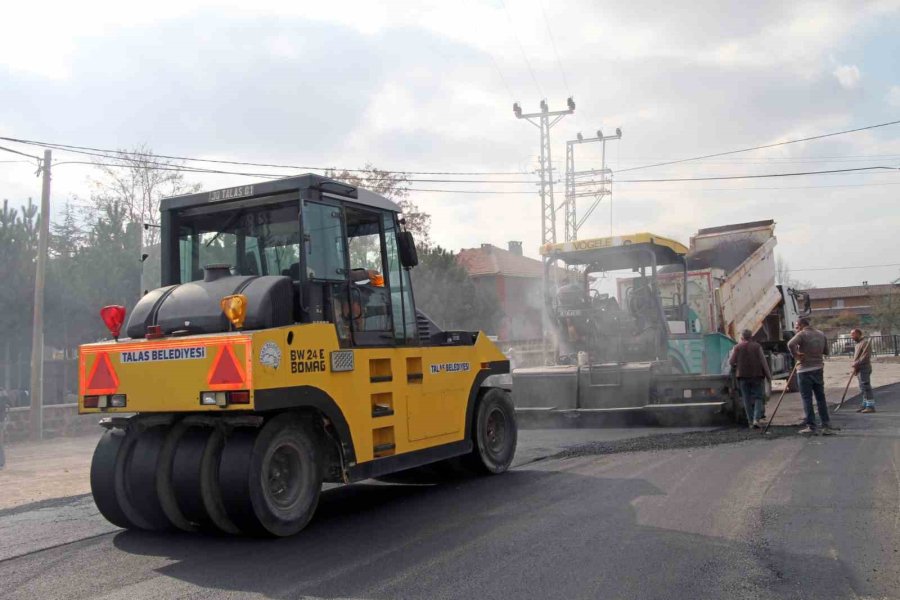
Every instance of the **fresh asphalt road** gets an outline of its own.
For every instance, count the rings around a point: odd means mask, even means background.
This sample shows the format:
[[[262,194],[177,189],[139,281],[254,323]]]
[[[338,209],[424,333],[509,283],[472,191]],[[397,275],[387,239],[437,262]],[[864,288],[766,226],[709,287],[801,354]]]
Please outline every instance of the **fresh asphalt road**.
[[[353,598],[900,598],[900,389],[881,390],[878,414],[839,413],[833,420],[844,429],[835,437],[803,438],[785,428],[766,438],[747,439],[747,433],[705,431],[634,440],[614,431],[522,432],[524,453],[513,470],[499,477],[465,479],[430,485],[356,484],[324,492],[317,517],[303,533],[289,539],[265,540],[120,531],[104,523],[85,496],[0,512],[0,598],[158,598],[162,597]],[[562,445],[569,446],[561,457],[540,458],[556,453]]]

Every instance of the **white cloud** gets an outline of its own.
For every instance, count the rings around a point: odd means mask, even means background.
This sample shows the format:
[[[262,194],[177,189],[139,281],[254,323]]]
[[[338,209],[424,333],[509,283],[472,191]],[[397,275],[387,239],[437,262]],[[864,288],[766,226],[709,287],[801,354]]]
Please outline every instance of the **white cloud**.
[[[859,68],[855,65],[840,65],[834,69],[832,73],[842,87],[849,90],[855,89],[858,86],[861,79],[861,74]]]
[[[894,107],[900,107],[900,85],[893,85],[890,89],[887,95],[887,100],[888,104]]]
[[[858,53],[891,3],[852,5],[833,0],[812,5],[771,0],[748,4],[698,0],[690,12],[681,3],[641,0],[615,4],[593,0],[522,0],[504,5],[496,0],[394,0],[390,2],[287,0],[159,0],[152,12],[118,2],[86,0],[49,25],[47,51],[31,47],[43,10],[24,3],[11,19],[0,19],[0,133],[113,148],[146,141],[159,152],[265,162],[356,167],[372,161],[381,168],[432,171],[532,171],[538,151],[538,130],[512,116],[512,100],[533,111],[543,94],[554,109],[575,93],[578,110],[553,129],[553,159],[559,175],[564,168],[565,142],[577,133],[623,127],[624,139],[608,148],[607,160],[614,170],[801,137],[882,121],[861,95],[838,92],[860,87],[863,69],[870,89],[891,88],[884,100],[900,107],[900,82],[879,79],[878,56]],[[804,226],[831,235],[839,207],[852,203],[856,212],[846,225],[898,219],[896,175],[845,175],[752,182],[624,183],[624,179],[753,174],[865,165],[861,158],[832,162],[817,157],[900,154],[900,138],[885,129],[743,155],[620,174],[615,185],[615,232],[651,230],[685,241],[698,227],[769,218],[779,220],[779,249],[795,267],[870,263],[839,244],[813,248]],[[422,182],[414,187],[515,192],[503,195],[414,192],[412,199],[434,216],[432,238],[451,249],[523,239],[526,253],[535,257],[540,235],[540,202],[529,175],[503,177],[507,184]],[[0,186],[13,201],[40,187],[30,165],[0,165]],[[89,169],[67,164],[55,172],[54,197],[78,192]],[[583,228],[584,238],[609,233],[609,207],[605,199]],[[868,251],[899,252],[900,241],[874,227]],[[577,155],[579,169],[598,166],[600,148],[582,147]],[[840,284],[861,272],[815,272],[816,283]],[[244,178],[202,177],[206,188],[240,184]],[[552,51],[542,6],[558,48],[567,84]],[[805,189],[801,186],[846,184],[867,186]],[[853,64],[840,64],[831,55],[854,56]],[[537,92],[520,45],[543,91]],[[579,202],[579,215],[591,203]]]

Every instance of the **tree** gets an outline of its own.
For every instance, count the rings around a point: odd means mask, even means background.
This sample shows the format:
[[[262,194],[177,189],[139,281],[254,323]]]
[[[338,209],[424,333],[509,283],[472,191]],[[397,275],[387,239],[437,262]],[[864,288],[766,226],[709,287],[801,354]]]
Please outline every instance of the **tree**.
[[[9,207],[9,202],[4,199],[0,216],[0,300],[0,326],[2,345],[0,349],[6,365],[2,383],[4,387],[11,387],[11,364],[28,361],[31,351],[31,327],[33,318],[35,270],[40,219],[37,206],[29,199],[19,210]],[[20,372],[20,377],[28,375]],[[20,378],[18,385],[23,384]]]
[[[440,327],[445,329],[480,330],[495,333],[502,315],[500,303],[495,291],[491,288],[479,286],[457,262],[454,252],[433,245],[430,236],[431,217],[408,198],[409,182],[404,175],[382,170],[367,163],[363,169],[356,171],[326,171],[325,176],[376,192],[398,203],[405,223],[405,228],[414,234],[419,255],[419,265],[413,270],[411,275],[417,308],[425,313]],[[357,256],[352,256],[353,264],[365,264],[368,251],[364,244],[357,244],[352,249]]]
[[[57,250],[48,265],[46,335],[47,344],[70,353],[80,344],[93,341],[108,335],[98,315],[100,307],[111,304],[122,304],[130,312],[140,295],[139,224],[127,223],[126,208],[117,204],[110,204],[93,221],[82,226],[68,227],[63,224],[56,227],[54,241],[58,247],[72,247],[71,252],[65,253]]]
[[[793,276],[788,263],[780,255],[776,259],[776,282],[780,285],[798,290],[806,290],[814,288],[814,284],[811,281],[795,279]]]
[[[94,188],[90,198],[96,208],[95,213],[114,203],[124,210],[128,222],[148,225],[144,234],[144,245],[151,246],[159,243],[159,203],[162,198],[199,191],[200,184],[186,182],[182,169],[183,163],[158,157],[145,145],[140,145],[129,151],[121,150],[111,157],[105,157],[96,164],[99,176],[90,180]]]
[[[861,317],[848,309],[833,317],[822,322],[819,328],[829,333],[836,332],[847,332],[852,329],[861,325]]]
[[[482,330],[495,334],[503,313],[495,291],[491,288],[477,285],[464,268],[458,264],[454,253],[439,246],[420,252],[419,264],[411,273],[417,308],[426,314],[442,329]]]
[[[432,243],[430,237],[431,215],[420,210],[418,206],[408,198],[409,190],[409,181],[404,175],[382,170],[368,162],[362,169],[352,172],[345,170],[341,171],[327,170],[324,176],[375,192],[397,202],[401,209],[401,215],[405,222],[405,228],[413,233],[416,240],[417,248],[421,251],[429,249]]]
[[[892,335],[894,331],[900,330],[900,286],[895,284],[893,289],[889,293],[874,297],[872,301],[872,315],[875,322],[880,330],[882,335]]]

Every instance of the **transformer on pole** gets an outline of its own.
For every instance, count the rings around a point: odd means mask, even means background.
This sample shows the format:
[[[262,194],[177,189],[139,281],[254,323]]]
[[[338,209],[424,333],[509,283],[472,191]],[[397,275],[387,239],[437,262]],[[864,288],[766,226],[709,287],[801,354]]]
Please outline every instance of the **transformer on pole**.
[[[604,136],[599,129],[594,138],[584,138],[580,132],[576,139],[567,141],[565,192],[565,241],[572,241],[577,239],[578,230],[597,207],[604,197],[612,195],[612,171],[607,168],[605,156],[606,141],[621,139],[621,129],[617,128],[615,135]],[[576,144],[602,142],[602,151],[601,168],[581,171],[576,171],[574,161],[574,148]],[[582,217],[578,220],[576,209],[577,197],[593,196],[594,201]]]
[[[571,96],[567,101],[567,110],[557,111],[549,111],[546,100],[542,100],[540,104],[541,112],[524,114],[519,103],[514,103],[513,108],[515,116],[520,119],[525,119],[540,129],[541,140],[540,155],[540,192],[542,207],[542,220],[541,224],[542,236],[542,244],[556,243],[556,210],[553,192],[553,173],[551,156],[550,129],[565,116],[573,113],[575,109],[575,100]]]

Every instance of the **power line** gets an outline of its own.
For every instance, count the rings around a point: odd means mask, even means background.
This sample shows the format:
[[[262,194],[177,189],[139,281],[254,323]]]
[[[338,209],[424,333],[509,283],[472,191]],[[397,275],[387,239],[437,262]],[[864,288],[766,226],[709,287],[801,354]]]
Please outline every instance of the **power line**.
[[[746,191],[774,191],[810,189],[847,188],[878,186],[893,186],[900,185],[900,182],[881,182],[879,183],[847,184],[825,185],[792,186],[740,187],[710,188],[703,187],[699,188],[692,188],[688,191],[692,192]],[[654,192],[656,191],[669,193],[672,191],[663,188],[657,189],[650,189],[642,188],[640,192]]]
[[[541,97],[545,97],[540,85],[535,75],[534,71],[521,43],[510,14],[505,2],[501,0],[501,3],[505,12],[510,25],[510,29],[512,32],[522,56],[537,90]]]
[[[24,156],[39,161],[42,159],[35,155],[28,154],[23,152],[8,148],[0,146],[0,150],[4,151],[18,155]]]
[[[900,167],[876,166],[831,170],[768,174],[725,176],[699,177],[691,178],[672,178],[650,179],[628,180],[616,180],[616,183],[635,183],[658,182],[675,182],[698,181],[729,180],[752,179],[771,178],[801,176],[855,172],[881,170],[900,171]]]
[[[730,176],[695,178],[652,179],[632,180],[618,180],[617,183],[645,183],[654,182],[658,183],[673,182],[731,180],[771,178],[825,174],[836,174],[853,172],[861,174],[874,174],[869,171],[880,169],[889,170],[900,170],[894,167],[874,166],[849,169],[806,172]],[[172,166],[152,167],[159,170],[211,174],[232,175],[267,178],[283,178],[286,174],[254,173]],[[528,194],[532,192],[459,190],[450,190],[407,188],[411,191],[457,193],[490,194],[494,193],[513,194]],[[497,183],[472,180],[426,180],[408,180],[413,183]],[[66,164],[78,164],[96,166],[123,167],[119,164],[100,163],[89,161],[63,161],[54,164],[58,166]],[[576,183],[575,186],[589,185],[596,182],[586,181],[581,183]],[[733,188],[737,189],[792,189],[788,188]],[[535,185],[537,182],[515,182],[519,184],[528,184]],[[809,188],[820,187],[841,187],[839,186],[805,186]],[[870,173],[861,173],[868,170]]]
[[[764,149],[798,143],[842,135],[867,130],[898,124],[900,120],[862,127],[854,129],[813,136],[799,139],[791,140],[736,150],[664,162],[619,170],[620,173],[623,172],[676,164],[693,161]]]
[[[406,191],[415,192],[444,193],[474,195],[493,195],[497,194],[508,195],[534,196],[534,192],[514,191],[509,191],[465,190],[432,189],[411,188],[407,188]]]
[[[209,174],[234,175],[268,178],[282,178],[292,176],[291,174],[259,173],[253,173],[212,169],[206,169],[193,167],[179,166],[151,161],[143,161],[147,164],[153,165],[152,168],[157,170]],[[484,180],[478,179],[404,179],[403,182],[414,183],[455,183],[466,184],[477,183],[481,184],[526,185],[538,185],[537,181]],[[55,163],[55,166],[73,164],[119,168],[127,168],[128,165],[90,161],[62,161]],[[379,181],[384,179],[375,178],[370,181]]]
[[[244,166],[293,169],[311,171],[328,171],[333,170],[339,172],[345,171],[353,173],[368,173],[367,169],[352,169],[333,167],[310,166],[263,163],[217,159],[207,159],[191,157],[159,154],[145,154],[130,151],[105,149],[93,147],[0,136],[0,140],[28,145],[53,148],[58,150],[99,152],[108,158],[116,158],[126,156],[133,156],[142,157],[151,156],[163,159]],[[475,172],[421,171],[409,171],[382,169],[393,174],[413,175],[529,175],[531,171]]]
[[[555,41],[545,10],[542,3],[540,3],[540,7],[547,30],[560,72],[568,95],[572,96],[571,90],[565,73]]]
[[[617,180],[617,183],[655,183],[755,179],[847,173],[862,173],[880,170],[899,170],[895,167],[879,166],[871,166],[844,169],[748,175],[719,176],[686,178],[664,178],[631,180],[627,179]],[[281,173],[243,172],[173,165],[149,160],[147,156],[178,159],[183,159],[178,157],[167,157],[160,155],[142,155],[138,153],[122,153],[131,156],[139,156],[142,160],[160,170],[209,174],[232,175],[267,178],[280,178],[288,175]],[[424,179],[407,180],[412,183],[454,183],[525,184],[535,184],[531,181],[464,180]],[[103,154],[98,154],[85,150],[67,148],[89,148],[82,146],[78,147],[67,145],[45,144],[52,147],[61,147],[68,152],[110,159],[116,157]],[[95,166],[124,167],[122,164],[91,161],[63,161],[55,164],[80,164]],[[237,161],[210,161],[256,167],[257,163],[244,163]],[[452,193],[460,193],[460,191],[448,190],[417,189],[416,191],[428,191]],[[45,143],[29,140],[27,142],[34,145]],[[13,150],[14,153],[36,158],[30,155]],[[488,191],[477,192],[486,194],[497,193]],[[21,140],[13,139],[12,141],[26,143]],[[105,152],[101,149],[94,149],[100,152]],[[292,167],[301,169],[310,167]],[[111,153],[116,151],[106,151]]]
[[[866,265],[852,266],[832,267],[810,268],[806,268],[798,269],[790,268],[791,272],[821,271],[838,270],[846,270],[871,268],[895,267],[900,266],[900,263],[890,263],[886,264]]]
[[[488,53],[492,63],[504,86],[510,98],[511,103],[515,101],[515,98],[510,87],[493,54],[489,49]]]
[[[757,163],[762,164],[776,162],[785,163],[859,161],[873,159],[894,159],[900,157],[900,154],[872,154],[870,155],[821,156],[811,156],[797,157],[779,156],[767,157],[763,156],[753,157],[735,157],[713,162],[705,162],[704,165],[717,164],[753,164]],[[635,157],[633,156],[620,159],[625,162],[643,162],[649,160],[675,160],[667,158],[661,158]]]

